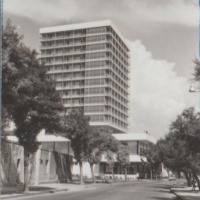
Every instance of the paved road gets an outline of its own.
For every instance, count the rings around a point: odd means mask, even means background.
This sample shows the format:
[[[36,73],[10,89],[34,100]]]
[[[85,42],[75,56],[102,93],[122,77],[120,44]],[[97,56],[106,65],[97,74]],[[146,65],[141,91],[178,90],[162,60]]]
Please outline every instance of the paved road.
[[[135,182],[124,184],[116,184],[94,188],[88,190],[77,192],[66,192],[44,195],[35,197],[27,198],[30,200],[175,200],[176,198],[174,195],[169,192],[169,187],[168,183],[160,181],[153,182],[137,181],[139,182]]]

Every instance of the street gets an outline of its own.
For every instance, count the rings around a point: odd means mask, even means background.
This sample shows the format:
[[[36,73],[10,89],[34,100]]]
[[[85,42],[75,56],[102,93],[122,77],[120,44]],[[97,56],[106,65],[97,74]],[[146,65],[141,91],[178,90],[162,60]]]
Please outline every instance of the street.
[[[161,181],[147,182],[143,181],[139,181],[137,182],[133,182],[121,184],[116,184],[105,186],[95,187],[88,190],[76,192],[65,192],[52,194],[48,194],[40,196],[31,197],[28,199],[33,200],[67,200],[103,200],[101,199],[108,200],[128,200],[132,199],[137,200],[175,200],[176,198],[174,194],[170,193],[169,188],[169,184],[166,182]]]

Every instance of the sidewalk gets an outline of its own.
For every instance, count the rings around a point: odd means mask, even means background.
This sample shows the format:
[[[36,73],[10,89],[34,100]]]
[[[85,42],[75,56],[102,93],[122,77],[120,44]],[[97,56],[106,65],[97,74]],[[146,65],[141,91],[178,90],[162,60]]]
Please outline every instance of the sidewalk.
[[[59,192],[63,191],[64,192],[71,192],[80,191],[88,189],[94,188],[97,186],[104,185],[102,184],[86,184],[82,185],[73,183],[45,183],[47,184],[42,184],[31,186],[29,186],[29,192],[28,194],[24,194],[23,191],[23,186],[21,185],[9,187],[5,187],[1,189],[1,194],[0,199],[15,199],[20,197],[33,196],[37,195],[44,194]]]
[[[122,184],[131,183],[129,182],[120,181],[118,182],[110,182],[106,183],[104,182],[94,183],[96,184],[89,182],[91,183],[86,183],[83,185],[78,184],[80,183],[48,183],[31,186],[29,186],[29,192],[28,194],[24,194],[23,191],[23,185],[14,186],[10,187],[3,187],[1,190],[0,200],[1,199],[13,199],[13,200],[21,198],[24,199],[27,197],[29,197],[44,194],[60,192],[65,192],[69,193],[72,192],[76,192],[91,189],[96,189],[94,188],[99,187],[108,186],[114,184]]]

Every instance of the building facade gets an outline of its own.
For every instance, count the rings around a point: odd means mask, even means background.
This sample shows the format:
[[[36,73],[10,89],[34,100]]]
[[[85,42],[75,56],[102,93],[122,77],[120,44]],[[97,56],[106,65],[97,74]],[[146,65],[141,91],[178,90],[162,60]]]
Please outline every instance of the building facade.
[[[155,144],[157,140],[153,137],[145,133],[128,133],[126,134],[113,134],[114,137],[118,140],[124,145],[128,147],[129,159],[129,164],[127,167],[127,173],[129,178],[134,178],[134,179],[140,176],[142,178],[150,178],[151,174],[150,170],[145,167],[146,159],[145,157],[141,156],[143,152],[149,148],[151,144]],[[107,160],[103,157],[101,162],[99,165],[99,173],[107,175],[111,174],[110,168],[107,163]],[[124,177],[124,168],[117,162],[116,161],[113,170],[117,177],[125,178]]]
[[[46,134],[44,130],[38,135],[37,139],[40,144],[38,149],[36,153],[31,155],[30,159],[29,172],[29,184],[37,185],[44,182],[66,182],[72,179],[73,156],[73,152],[70,146],[70,140],[64,137]],[[3,186],[15,185],[24,183],[24,148],[18,144],[18,140],[16,136],[12,135],[6,137],[8,138],[2,141],[1,152],[1,182]]]
[[[37,138],[40,143],[39,148],[36,153],[32,155],[30,159],[29,178],[29,183],[35,185],[46,182],[66,182],[74,177],[79,177],[80,173],[79,165],[73,157],[74,155],[69,140],[60,136],[46,134],[43,130]],[[18,138],[12,135],[7,137],[6,141],[2,141],[1,154],[1,182],[3,186],[21,184],[24,182],[24,152],[23,147],[18,144]],[[143,178],[151,178],[151,171],[145,167],[146,158],[141,156],[141,151],[148,149],[150,144],[155,144],[157,140],[147,134],[139,133],[129,133],[123,134],[113,134],[114,137],[128,147],[129,155],[129,164],[127,168],[128,178],[131,179],[135,179],[139,176]],[[106,159],[105,155],[103,155],[100,163],[95,165],[94,168],[95,176],[99,177],[100,176],[106,178],[112,178],[111,168],[110,168]],[[113,170],[116,178],[120,179],[124,179],[124,168],[116,161],[115,161]],[[91,169],[89,163],[85,162],[83,165],[83,173],[85,177],[91,178]],[[166,176],[164,172],[162,176]]]
[[[40,29],[40,40],[41,60],[48,68],[48,74],[56,83],[56,89],[59,91],[62,98],[62,102],[65,108],[65,113],[69,113],[74,108],[83,108],[85,115],[90,116],[90,124],[93,126],[102,126],[111,128],[114,132],[119,133],[127,132],[128,124],[128,107],[129,85],[129,50],[128,46],[123,38],[111,21],[107,20],[105,21],[93,22],[69,25],[50,27]]]
[[[151,175],[152,172],[145,166],[146,160],[146,158],[142,156],[141,155],[143,151],[148,149],[149,148],[151,144],[155,144],[157,140],[153,137],[145,133],[124,133],[122,134],[113,134],[113,136],[123,144],[127,146],[128,147],[129,159],[129,164],[127,167],[127,175],[129,179],[135,179],[139,177],[142,178],[150,178],[152,174]],[[105,155],[103,155],[100,163],[95,165],[94,167],[94,171],[96,176],[101,176],[109,178],[112,178],[112,175],[110,166],[109,166]],[[115,160],[114,166],[113,170],[116,178],[124,179],[124,168]],[[88,177],[91,177],[91,171],[90,166],[88,163],[84,163],[83,168],[84,175]],[[77,163],[74,163],[72,173],[75,174],[79,174],[80,169]]]

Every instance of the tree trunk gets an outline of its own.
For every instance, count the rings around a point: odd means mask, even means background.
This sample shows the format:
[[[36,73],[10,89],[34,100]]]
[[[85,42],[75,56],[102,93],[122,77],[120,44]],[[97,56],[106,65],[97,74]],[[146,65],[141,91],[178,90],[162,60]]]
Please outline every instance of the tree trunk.
[[[83,185],[83,169],[82,162],[83,161],[79,162],[80,170],[80,184]]]
[[[150,179],[152,180],[153,179],[153,175],[152,168],[150,170]]]
[[[193,176],[197,182],[199,190],[200,190],[200,182],[198,177],[195,171],[193,171]]]
[[[170,178],[169,173],[169,169],[167,168],[168,180],[169,182]]]
[[[91,172],[92,176],[92,180],[94,184],[95,182],[94,169],[93,168],[94,164],[92,163],[90,163]]]
[[[29,191],[29,185],[28,187],[29,181],[29,162],[30,154],[24,147],[24,193],[28,193]]]
[[[125,180],[127,183],[127,166],[125,164],[124,168],[125,176]]]
[[[111,172],[114,180],[116,183],[116,180],[113,169],[113,165],[111,168]]]
[[[191,185],[191,181],[190,177],[189,177],[187,172],[185,171],[183,171],[184,174],[187,181],[188,187],[192,186]]]
[[[192,176],[191,171],[188,175],[191,182],[192,179]]]

